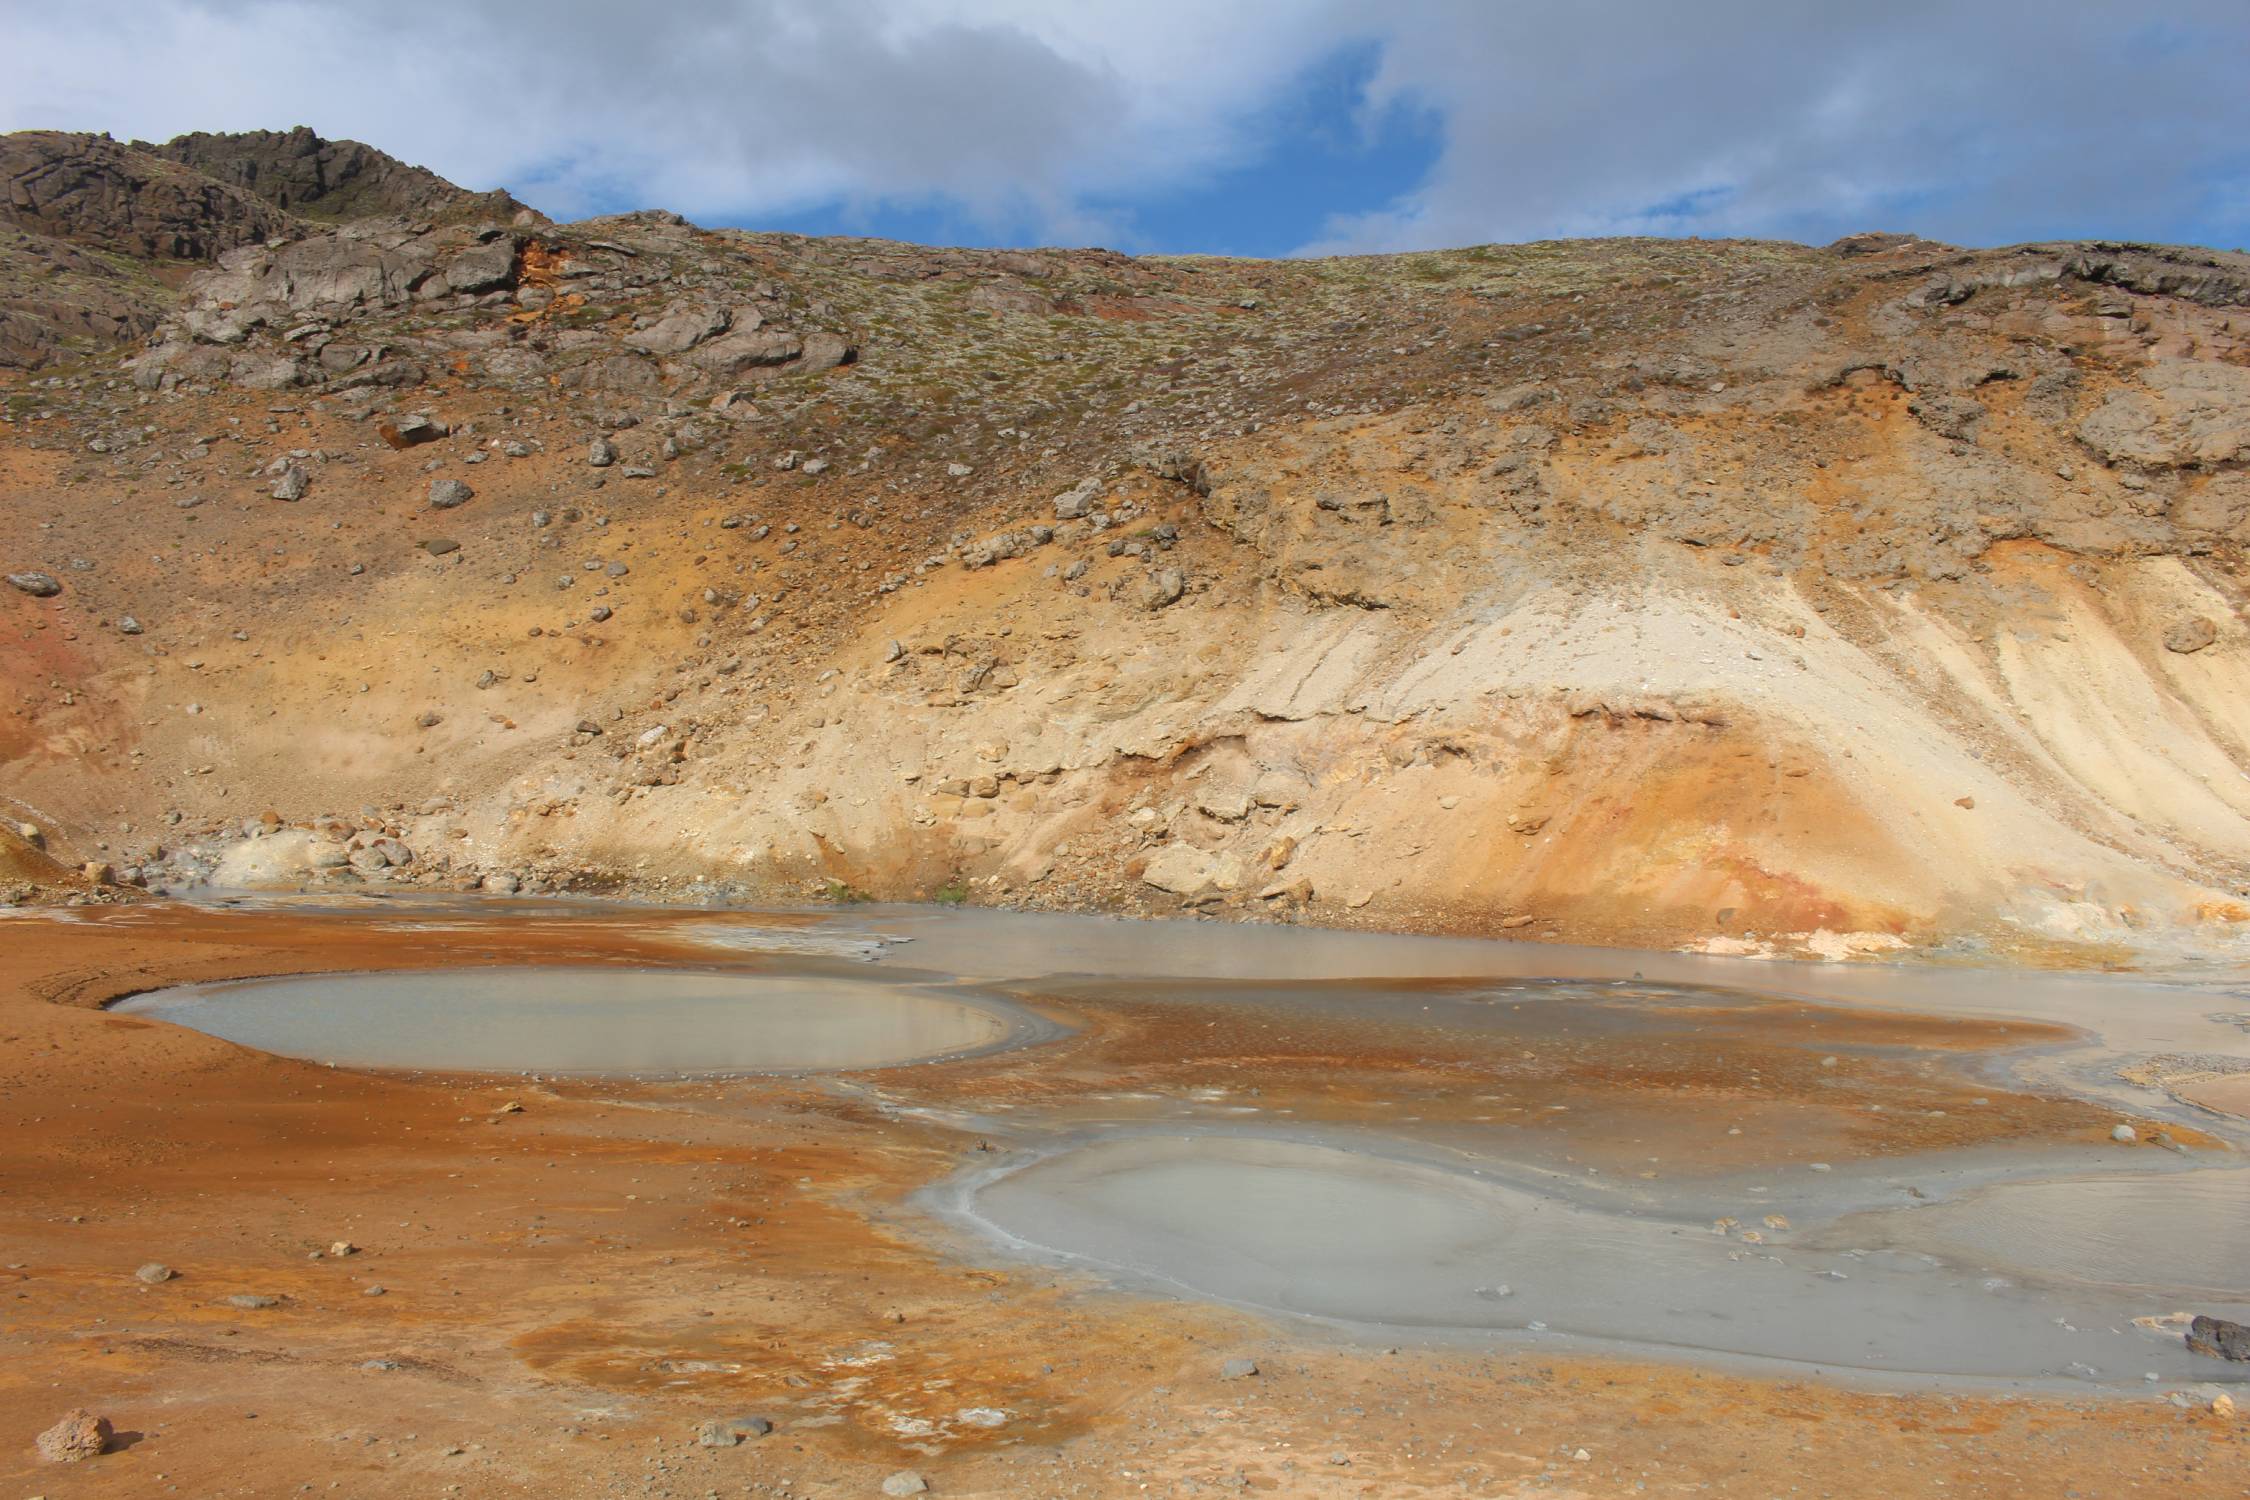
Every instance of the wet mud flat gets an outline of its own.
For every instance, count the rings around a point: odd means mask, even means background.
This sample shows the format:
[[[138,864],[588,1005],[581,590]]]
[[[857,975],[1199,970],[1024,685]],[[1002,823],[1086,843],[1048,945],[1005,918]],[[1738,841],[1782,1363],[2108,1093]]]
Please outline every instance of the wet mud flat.
[[[339,1475],[368,1492],[649,1494],[664,1487],[861,1495],[899,1466],[921,1468],[941,1493],[1189,1493],[1224,1486],[1322,1495],[1483,1492],[1520,1484],[1799,1483],[1814,1432],[1837,1495],[1920,1493],[1933,1476],[1999,1493],[2147,1493],[2153,1475],[2240,1488],[2241,1426],[2205,1410],[2227,1366],[2170,1362],[2178,1335],[2113,1313],[2233,1306],[2227,1263],[2198,1249],[2235,1230],[2229,1191],[2165,1186],[2232,1179],[2236,1124],[2144,1087],[2123,1110],[2107,1085],[2069,1086],[2082,1058],[2132,1056],[2133,1037],[2041,1020],[2038,995],[1975,1006],[1821,992],[1870,979],[1769,966],[1673,973],[1645,954],[1525,966],[1504,945],[1331,943],[1325,934],[1020,919],[881,908],[817,914],[387,902],[331,909],[158,910],[0,927],[9,1056],[0,1064],[18,1371],[0,1382],[0,1422],[35,1432],[64,1391],[108,1401],[144,1435],[106,1473],[221,1494]],[[808,1071],[395,1072],[284,1057],[100,1005],[182,984],[438,968],[505,975],[527,968],[878,987],[1039,1022],[1007,1046],[903,1044]],[[2229,1010],[2216,986],[2168,986],[2150,1045],[2224,1046],[2196,1016]],[[773,1434],[723,1451],[696,1443],[700,1423],[753,1412]],[[2082,1237],[2083,1187],[2123,1194]],[[2136,1254],[2132,1221],[2152,1216],[2168,1239]],[[1914,1291],[1930,1316],[1901,1323],[1885,1310]],[[132,1275],[151,1258],[179,1272],[158,1285]],[[95,1493],[40,1471],[39,1493]]]

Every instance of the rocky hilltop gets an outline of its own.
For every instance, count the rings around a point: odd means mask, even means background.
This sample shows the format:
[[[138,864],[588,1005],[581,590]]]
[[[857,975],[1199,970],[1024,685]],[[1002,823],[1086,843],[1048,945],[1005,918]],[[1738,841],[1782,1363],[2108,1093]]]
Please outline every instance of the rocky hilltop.
[[[106,349],[148,334],[170,310],[183,276],[239,246],[300,238],[320,223],[375,214],[515,218],[522,207],[506,194],[474,194],[357,142],[327,142],[301,126],[289,132],[183,136],[163,145],[117,142],[106,135],[37,131],[0,136],[0,367],[32,368]]]
[[[0,448],[8,714],[0,720],[0,794],[54,853],[156,887],[211,881],[962,899],[1835,956],[1925,948],[2082,962],[2233,953],[2250,914],[2250,727],[2242,557],[2250,516],[2250,257],[2162,247],[2058,243],[1979,252],[1877,234],[1830,245],[1618,239],[1292,262],[957,250],[704,229],[659,212],[565,224],[277,137],[117,152],[215,186],[207,266],[123,349],[10,387]],[[130,258],[131,244],[50,207],[35,238]]]

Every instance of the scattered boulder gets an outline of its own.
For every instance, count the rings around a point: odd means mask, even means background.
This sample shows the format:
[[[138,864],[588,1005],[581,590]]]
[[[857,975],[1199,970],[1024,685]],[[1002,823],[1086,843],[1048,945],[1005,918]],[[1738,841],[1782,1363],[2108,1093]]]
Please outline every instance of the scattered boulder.
[[[1178,601],[1185,592],[1185,578],[1180,569],[1166,568],[1154,572],[1143,583],[1140,597],[1141,607],[1151,612],[1160,610]]]
[[[60,583],[50,575],[40,572],[20,572],[5,575],[8,584],[19,591],[36,598],[46,598],[56,596],[62,591]]]
[[[856,347],[840,335],[817,331],[805,335],[802,340],[802,350],[798,366],[799,372],[814,373],[855,363],[858,352]]]
[[[1147,885],[1176,895],[1189,896],[1201,893],[1212,884],[1216,863],[1213,856],[1188,844],[1174,843],[1167,845],[1150,859],[1144,868],[1142,878]]]
[[[448,435],[451,428],[424,415],[410,415],[391,422],[380,424],[377,429],[378,436],[391,448],[399,450],[438,440]]]
[[[2187,1348],[2198,1354],[2231,1361],[2250,1362],[2250,1326],[2207,1315],[2196,1315],[2191,1321],[2186,1337]]]
[[[922,1475],[914,1470],[902,1470],[892,1474],[883,1480],[880,1487],[881,1493],[888,1497],[903,1497],[927,1493],[930,1487]]]
[[[456,479],[440,479],[432,482],[429,491],[429,504],[432,509],[444,510],[458,507],[473,498],[475,491],[466,483]]]
[[[1255,1360],[1248,1358],[1235,1358],[1224,1362],[1220,1372],[1220,1378],[1224,1380],[1236,1380],[1257,1376],[1260,1372]]]
[[[137,1279],[147,1284],[156,1285],[174,1279],[177,1273],[162,1263],[151,1262],[140,1266],[135,1273]]]
[[[588,463],[591,467],[600,468],[611,466],[617,461],[618,455],[615,445],[605,437],[595,437],[589,445]]]
[[[2166,628],[2161,639],[2165,650],[2180,654],[2192,654],[2211,646],[2217,640],[2217,627],[2213,621],[2204,617],[2194,617],[2176,622]]]
[[[1090,477],[1070,490],[1055,496],[1052,502],[1055,516],[1061,520],[1081,519],[1088,515],[1100,493],[1100,480]]]
[[[274,499],[289,502],[294,502],[303,498],[309,487],[309,479],[302,467],[292,464],[283,470],[272,487],[271,493]]]
[[[106,1451],[114,1433],[108,1419],[80,1408],[69,1411],[56,1424],[37,1436],[35,1447],[39,1457],[46,1462],[57,1463],[77,1462],[99,1456]]]
[[[245,1310],[264,1310],[279,1306],[282,1299],[270,1294],[232,1294],[225,1299],[228,1306]]]
[[[483,877],[479,887],[488,894],[511,895],[518,893],[521,888],[521,881],[515,874],[508,872],[494,872]]]

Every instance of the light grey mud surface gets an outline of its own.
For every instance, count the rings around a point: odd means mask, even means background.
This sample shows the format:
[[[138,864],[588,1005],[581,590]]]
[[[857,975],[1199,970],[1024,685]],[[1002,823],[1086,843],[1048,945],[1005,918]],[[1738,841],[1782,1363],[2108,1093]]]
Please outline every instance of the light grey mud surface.
[[[115,1009],[173,1022],[277,1054],[356,1067],[562,1074],[659,1075],[866,1069],[969,1054],[1030,1039],[1038,1027],[1014,1008],[912,986],[807,973],[774,975],[606,967],[477,969],[321,975],[178,987],[133,998]]]
[[[1300,1139],[1210,1131],[1189,1135],[1123,1134],[955,1187],[954,1210],[1026,1253],[1068,1256],[1130,1285],[1203,1295],[1237,1304],[1371,1329],[1491,1332],[1732,1355],[1821,1367],[1911,1375],[2105,1382],[2231,1378],[2226,1368],[2189,1354],[2173,1324],[2135,1325],[2170,1311],[2174,1302],[2106,1284],[2056,1285],[2003,1274],[1988,1262],[1830,1235],[1818,1247],[1794,1242],[1787,1228],[1751,1228],[1756,1238],[1647,1209],[1576,1201],[1550,1183],[1509,1182],[1498,1167],[1441,1166],[1395,1154],[1373,1140],[1345,1149]],[[2078,1272],[2066,1222],[2048,1222],[2049,1260]],[[1874,1230],[1909,1210],[1859,1215],[1857,1226]]]

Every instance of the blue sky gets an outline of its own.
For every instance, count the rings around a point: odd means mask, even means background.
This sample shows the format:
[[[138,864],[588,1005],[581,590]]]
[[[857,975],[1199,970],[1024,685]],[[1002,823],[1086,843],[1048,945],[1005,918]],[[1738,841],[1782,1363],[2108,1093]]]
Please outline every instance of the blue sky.
[[[1089,207],[1098,220],[1118,226],[1119,249],[1137,252],[1181,252],[1263,257],[1287,255],[1316,238],[1337,213],[1377,213],[1429,172],[1443,146],[1439,115],[1401,103],[1369,113],[1361,105],[1380,58],[1374,45],[1353,42],[1314,62],[1243,122],[1259,149],[1249,157],[1137,195],[1089,195]],[[730,224],[816,235],[850,234],[950,245],[1015,246],[1039,242],[1038,222],[984,221],[940,197],[917,202],[829,203],[782,216]]]
[[[326,135],[362,139],[474,187],[506,187],[556,217],[663,206],[705,223],[979,245],[1100,244],[1131,251],[1279,254],[1387,250],[1594,234],[1765,235],[1817,242],[1876,227],[1978,245],[2074,235],[2239,246],[2250,235],[2250,0],[1889,0],[1878,6],[1799,0],[682,0],[628,8],[611,0],[285,0],[0,0],[12,55],[0,126],[107,130],[122,137],[307,124]]]

